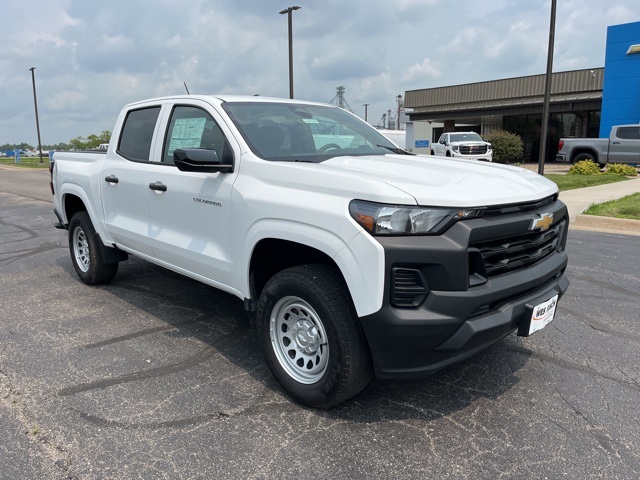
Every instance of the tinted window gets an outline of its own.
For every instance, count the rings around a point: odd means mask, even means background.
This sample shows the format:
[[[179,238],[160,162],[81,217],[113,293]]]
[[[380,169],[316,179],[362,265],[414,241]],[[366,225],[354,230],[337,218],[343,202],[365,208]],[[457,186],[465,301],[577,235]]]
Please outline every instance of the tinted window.
[[[617,137],[624,139],[640,139],[640,127],[634,127],[619,127],[617,130]]]
[[[163,150],[163,163],[174,164],[173,154],[176,149],[187,148],[202,148],[215,150],[219,158],[223,164],[233,164],[233,155],[225,136],[216,122],[207,112],[197,107],[185,106],[176,106],[172,113]]]
[[[118,146],[118,152],[123,156],[129,159],[134,160],[148,161],[149,159],[151,145],[156,122],[160,111],[160,107],[153,107],[137,110],[133,110],[128,113],[124,123]]]

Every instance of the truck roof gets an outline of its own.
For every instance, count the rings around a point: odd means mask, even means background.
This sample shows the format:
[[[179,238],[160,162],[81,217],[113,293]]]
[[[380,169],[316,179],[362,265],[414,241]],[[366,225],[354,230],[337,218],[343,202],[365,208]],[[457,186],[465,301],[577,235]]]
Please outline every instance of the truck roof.
[[[257,102],[274,103],[272,102],[284,103],[316,105],[333,106],[327,103],[275,97],[265,97],[258,95],[178,95],[152,98],[139,101],[128,104],[125,108],[138,105],[156,102],[183,100],[191,100],[195,99],[215,103],[234,102]]]

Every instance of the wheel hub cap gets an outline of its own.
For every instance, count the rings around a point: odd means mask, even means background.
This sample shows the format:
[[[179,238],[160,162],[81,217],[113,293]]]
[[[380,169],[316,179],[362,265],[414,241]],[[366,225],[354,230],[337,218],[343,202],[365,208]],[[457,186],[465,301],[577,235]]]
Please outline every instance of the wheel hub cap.
[[[297,382],[308,385],[315,383],[321,379],[328,368],[329,356],[329,346],[327,340],[327,333],[320,317],[310,304],[297,296],[286,296],[276,302],[271,313],[269,332],[273,351],[278,361],[288,376]]]
[[[299,351],[306,354],[313,354],[319,349],[320,343],[320,338],[319,333],[315,325],[308,320],[304,319],[298,321],[293,327],[293,337],[297,345]]]

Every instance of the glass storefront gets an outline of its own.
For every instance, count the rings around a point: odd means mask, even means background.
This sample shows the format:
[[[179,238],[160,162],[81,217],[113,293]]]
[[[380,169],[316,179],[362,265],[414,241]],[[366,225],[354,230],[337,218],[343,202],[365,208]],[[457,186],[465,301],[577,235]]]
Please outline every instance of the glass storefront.
[[[600,125],[600,111],[591,111],[578,114],[569,112],[550,115],[549,124],[546,161],[553,161],[558,150],[558,142],[560,138],[585,136],[591,138],[598,137]],[[540,140],[542,119],[542,114],[534,114],[530,115],[503,116],[503,128],[508,131],[519,135],[523,141],[525,162],[537,162],[539,157]]]

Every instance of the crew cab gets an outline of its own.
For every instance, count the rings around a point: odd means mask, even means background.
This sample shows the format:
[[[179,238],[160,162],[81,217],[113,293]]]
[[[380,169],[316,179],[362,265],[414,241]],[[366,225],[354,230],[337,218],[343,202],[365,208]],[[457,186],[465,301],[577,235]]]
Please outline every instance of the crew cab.
[[[266,361],[278,383],[297,401],[316,408],[330,408],[362,391],[374,375],[380,378],[422,377],[473,355],[513,332],[526,337],[553,320],[557,303],[568,287],[565,246],[568,225],[567,210],[554,183],[532,172],[514,167],[408,154],[351,113],[330,105],[265,97],[193,96],[154,98],[125,106],[117,119],[107,152],[55,152],[51,168],[57,227],[67,229],[71,261],[80,279],[90,285],[112,282],[121,263],[131,254],[235,295],[256,318]]]
[[[621,125],[612,127],[609,138],[563,138],[559,140],[556,161],[560,161],[573,163],[585,160],[596,162],[602,169],[607,163],[640,164],[640,125]]]
[[[492,161],[492,148],[490,143],[483,140],[481,136],[474,132],[453,132],[449,133],[443,133],[440,137],[437,143],[432,144],[431,155],[462,158],[470,160]]]

